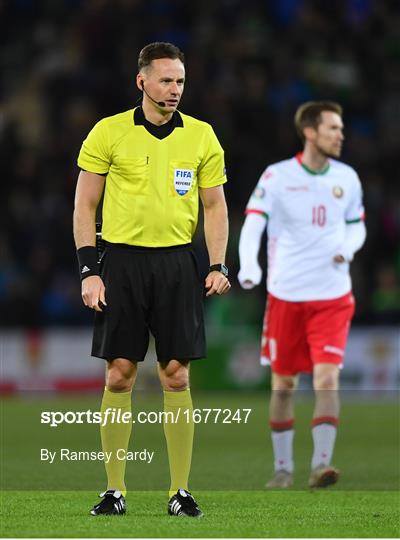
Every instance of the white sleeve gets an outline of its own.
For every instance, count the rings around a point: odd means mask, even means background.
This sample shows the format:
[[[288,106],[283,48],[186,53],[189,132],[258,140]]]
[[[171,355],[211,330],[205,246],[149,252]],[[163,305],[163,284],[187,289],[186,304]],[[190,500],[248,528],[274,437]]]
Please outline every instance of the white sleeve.
[[[258,262],[258,255],[260,246],[261,238],[266,226],[267,221],[264,215],[256,213],[249,213],[246,218],[241,231],[239,245],[240,270],[238,276],[238,280],[241,286],[246,289],[250,289],[259,284],[262,278],[262,270]]]
[[[353,259],[355,253],[361,248],[365,241],[366,237],[366,229],[365,225],[363,221],[357,221],[346,225],[345,240],[338,254],[343,256],[347,262],[351,262]]]
[[[267,218],[271,217],[274,205],[273,203],[274,193],[274,183],[276,182],[277,174],[275,168],[270,166],[263,173],[259,179],[257,184],[251,195],[246,208],[246,214],[255,213],[263,216]]]
[[[357,174],[355,172],[355,181],[353,186],[352,193],[351,197],[347,206],[345,215],[346,223],[356,223],[364,219],[364,214],[363,199],[362,201],[363,196],[361,183]]]

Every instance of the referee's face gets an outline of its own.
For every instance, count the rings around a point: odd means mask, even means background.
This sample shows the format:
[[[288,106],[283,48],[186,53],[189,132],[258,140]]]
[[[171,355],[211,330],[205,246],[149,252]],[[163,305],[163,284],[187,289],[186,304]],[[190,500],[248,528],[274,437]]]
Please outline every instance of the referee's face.
[[[153,60],[148,68],[143,75],[144,82],[144,86],[148,94],[156,101],[165,103],[165,107],[161,107],[163,112],[171,113],[175,111],[178,106],[184,89],[185,75],[185,69],[183,63],[178,59],[165,58]],[[148,96],[145,93],[143,98],[148,100]],[[159,107],[152,102],[153,106]],[[150,100],[148,105],[152,104]]]

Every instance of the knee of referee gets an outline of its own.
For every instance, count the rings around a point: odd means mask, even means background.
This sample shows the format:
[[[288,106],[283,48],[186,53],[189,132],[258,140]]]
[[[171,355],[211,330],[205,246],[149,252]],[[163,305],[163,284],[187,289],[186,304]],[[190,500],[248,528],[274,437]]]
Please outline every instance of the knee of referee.
[[[186,390],[189,386],[189,363],[182,363],[176,360],[172,360],[167,363],[159,363],[159,376],[161,384],[164,390],[169,391],[182,391]]]
[[[107,363],[106,378],[106,387],[112,392],[127,392],[131,390],[136,378],[137,367],[136,364],[126,359],[115,359]]]
[[[318,391],[325,390],[337,390],[339,385],[339,367],[334,364],[318,364],[314,366],[313,380],[313,384],[314,390]]]

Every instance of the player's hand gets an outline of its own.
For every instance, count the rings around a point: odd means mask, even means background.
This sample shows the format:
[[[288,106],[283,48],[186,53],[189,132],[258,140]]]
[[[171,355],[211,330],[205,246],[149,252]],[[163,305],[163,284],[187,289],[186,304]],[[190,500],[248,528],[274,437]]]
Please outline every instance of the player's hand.
[[[343,255],[337,255],[333,258],[334,262],[335,262],[340,264],[346,262],[346,261]]]
[[[255,287],[256,285],[257,284],[252,281],[253,280],[247,279],[240,283],[242,288],[248,290],[249,290]]]
[[[231,285],[227,277],[222,274],[221,272],[217,271],[211,271],[207,276],[205,282],[205,287],[208,291],[207,290],[206,296],[210,296],[214,294],[222,295],[228,292],[231,287]]]
[[[105,287],[103,282],[100,276],[95,275],[93,276],[89,276],[82,281],[82,291],[81,295],[83,300],[84,305],[99,312],[103,312],[102,311],[100,303],[105,306],[107,305],[105,299]]]
[[[238,274],[238,280],[242,288],[249,290],[260,284],[262,277],[262,270],[258,263],[252,263],[241,268]]]

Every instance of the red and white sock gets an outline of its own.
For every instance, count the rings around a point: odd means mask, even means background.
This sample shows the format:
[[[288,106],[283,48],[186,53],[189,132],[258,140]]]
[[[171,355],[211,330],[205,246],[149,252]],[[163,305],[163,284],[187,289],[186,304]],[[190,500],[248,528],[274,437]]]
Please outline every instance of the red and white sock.
[[[294,428],[293,430],[294,420],[290,418],[290,420],[280,422],[270,421],[271,433],[274,456],[274,467],[275,471],[282,470],[282,469],[292,473],[294,469],[293,456],[293,446]]]
[[[311,466],[313,469],[320,465],[329,465],[331,461],[333,453],[337,430],[338,418],[331,416],[323,416],[312,419],[312,434],[314,445],[314,449]]]

